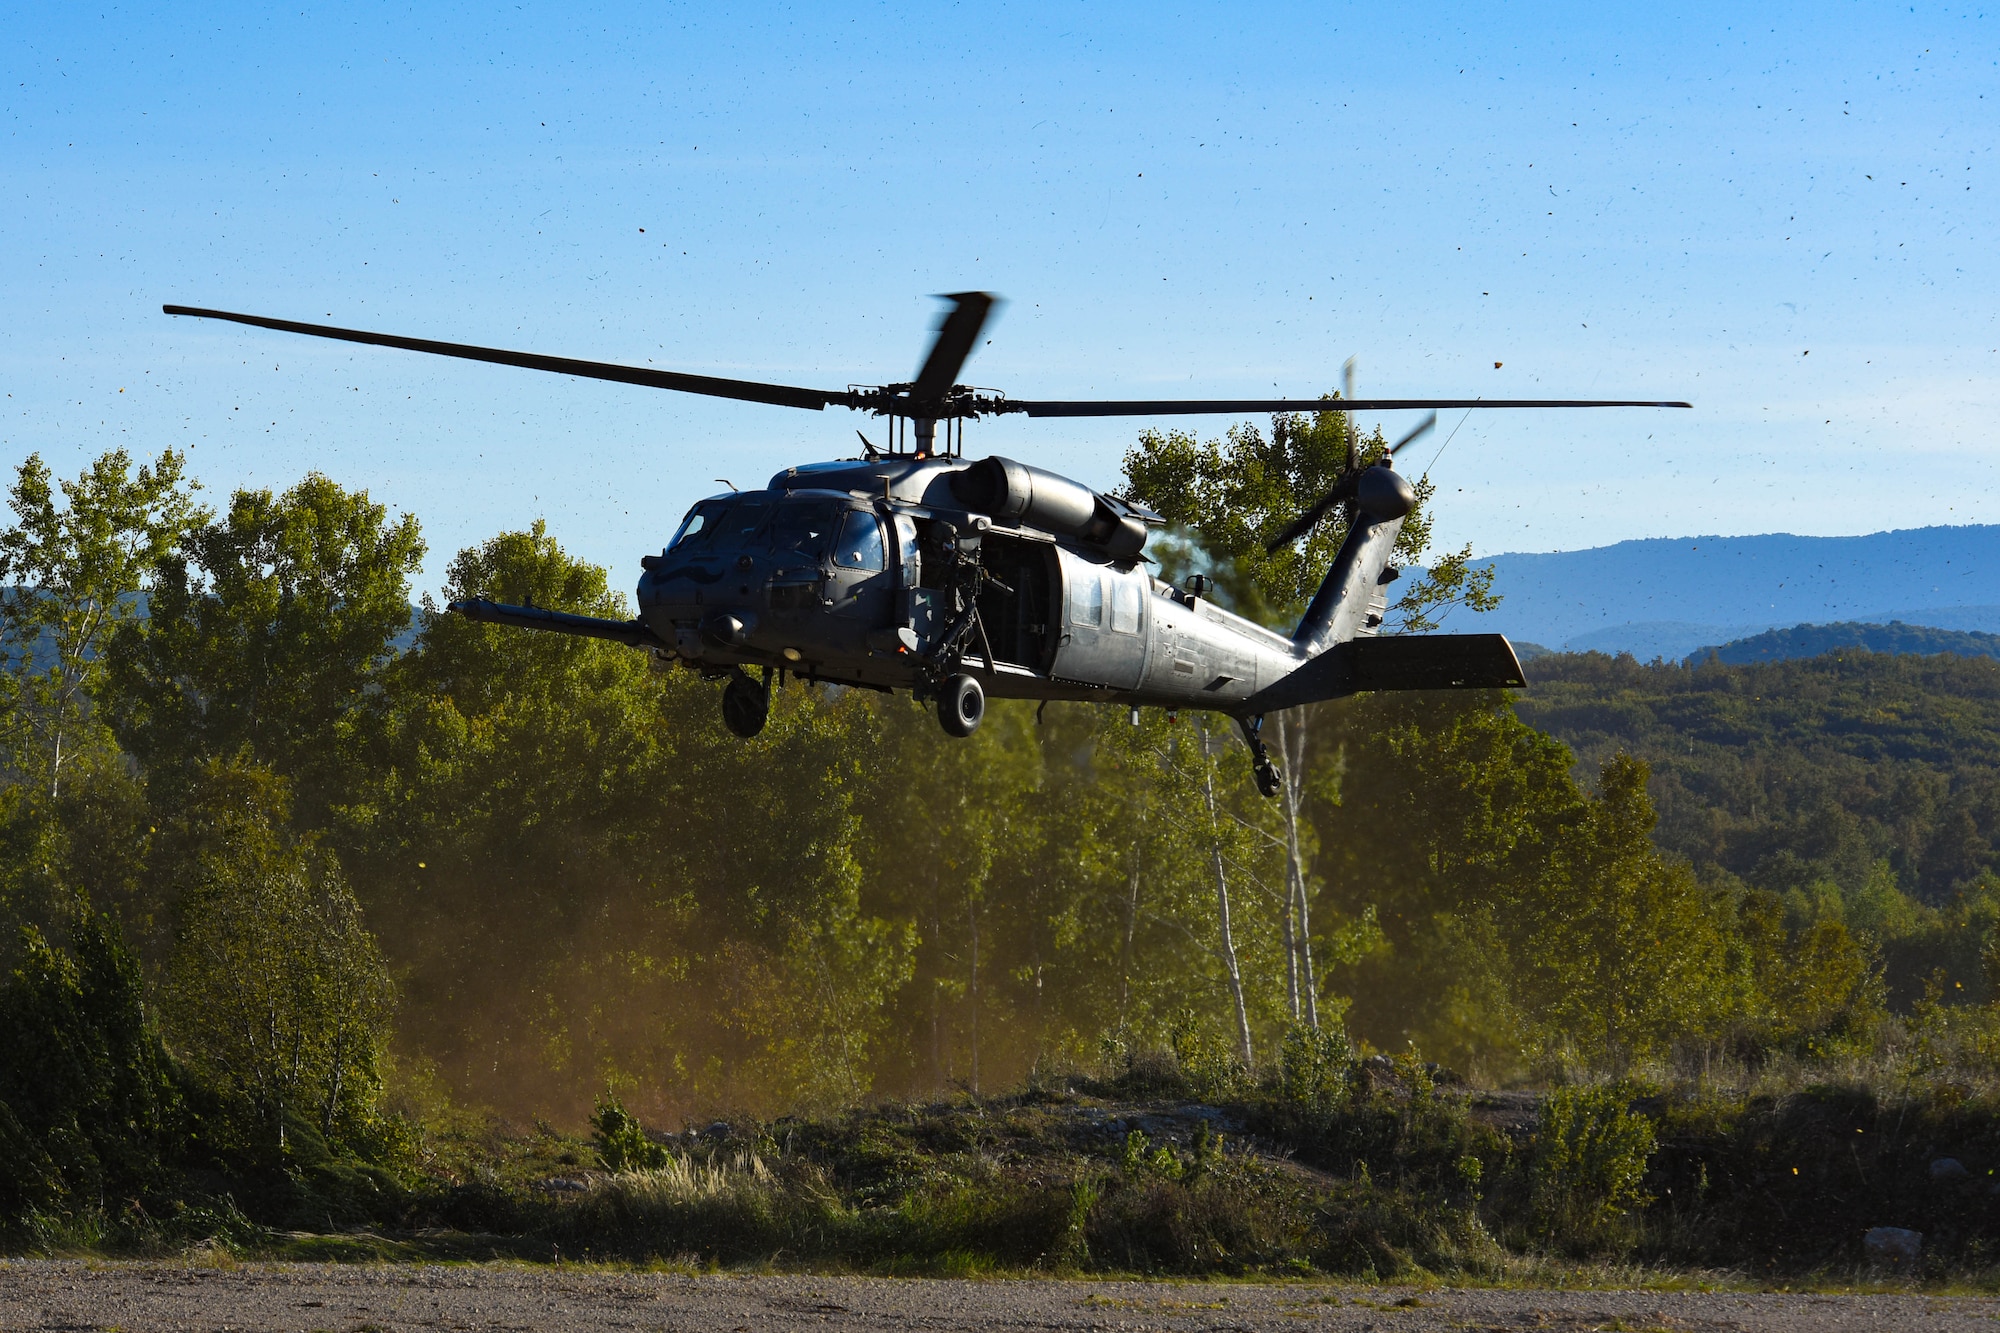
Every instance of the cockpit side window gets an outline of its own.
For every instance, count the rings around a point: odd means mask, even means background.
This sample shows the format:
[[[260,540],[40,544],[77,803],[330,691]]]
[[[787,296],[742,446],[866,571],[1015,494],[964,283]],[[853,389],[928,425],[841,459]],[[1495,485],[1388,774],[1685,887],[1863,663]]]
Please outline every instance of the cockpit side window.
[[[788,501],[776,509],[767,528],[767,544],[774,553],[795,552],[816,562],[824,558],[840,512],[832,504],[814,501]]]
[[[722,522],[731,502],[728,498],[718,498],[700,502],[692,508],[669,546],[669,550],[685,547],[692,548],[706,545]]]
[[[886,569],[886,551],[880,523],[874,514],[861,511],[849,511],[843,519],[840,539],[835,549],[835,563],[846,568],[874,571]]]

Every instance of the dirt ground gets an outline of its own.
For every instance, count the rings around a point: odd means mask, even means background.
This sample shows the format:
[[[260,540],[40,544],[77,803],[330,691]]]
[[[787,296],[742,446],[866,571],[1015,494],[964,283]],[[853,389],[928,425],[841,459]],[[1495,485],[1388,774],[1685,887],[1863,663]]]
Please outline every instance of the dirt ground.
[[[606,1273],[519,1266],[264,1265],[0,1261],[0,1330],[202,1330],[327,1330],[331,1333],[388,1333],[392,1330],[664,1330],[670,1333],[844,1333],[848,1330],[1073,1330],[1189,1333],[1330,1330],[1729,1330],[1990,1329],[2000,1317],[2000,1299],[1891,1294],[1847,1295],[1726,1293],[1433,1290],[1294,1284],[1251,1285],[1019,1280],[974,1281]]]

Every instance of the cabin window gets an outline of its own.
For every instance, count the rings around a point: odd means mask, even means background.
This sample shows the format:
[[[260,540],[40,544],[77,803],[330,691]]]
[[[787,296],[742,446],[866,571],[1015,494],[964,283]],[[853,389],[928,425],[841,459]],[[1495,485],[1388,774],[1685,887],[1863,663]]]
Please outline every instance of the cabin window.
[[[835,549],[835,564],[851,569],[881,571],[886,568],[886,552],[880,523],[873,514],[861,511],[849,511],[844,517],[839,541]]]
[[[779,553],[794,552],[816,562],[825,556],[839,513],[832,505],[821,502],[794,502],[781,504],[774,513],[767,529],[768,548]]]
[[[1079,626],[1100,626],[1103,620],[1104,602],[1104,591],[1101,578],[1094,569],[1079,576],[1075,590],[1074,623]]]
[[[1119,579],[1114,586],[1111,619],[1112,632],[1131,634],[1139,632],[1141,613],[1141,590],[1134,582]]]

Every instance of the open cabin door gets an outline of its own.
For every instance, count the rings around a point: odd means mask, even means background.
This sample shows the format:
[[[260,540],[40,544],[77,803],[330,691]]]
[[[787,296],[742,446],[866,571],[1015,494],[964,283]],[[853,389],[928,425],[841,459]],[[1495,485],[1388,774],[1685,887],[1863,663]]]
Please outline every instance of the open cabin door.
[[[1057,638],[1058,601],[1054,594],[1058,579],[1056,548],[1050,544],[988,533],[982,543],[982,561],[991,579],[979,597],[979,611],[996,658],[1001,662],[1045,675],[1052,665]]]

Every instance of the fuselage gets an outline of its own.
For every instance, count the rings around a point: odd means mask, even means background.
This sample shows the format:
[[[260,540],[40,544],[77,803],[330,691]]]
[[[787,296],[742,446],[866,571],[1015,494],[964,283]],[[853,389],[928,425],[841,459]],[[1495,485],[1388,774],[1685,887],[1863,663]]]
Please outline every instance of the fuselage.
[[[766,489],[713,496],[695,505],[667,550],[647,558],[638,590],[639,616],[672,656],[695,668],[719,671],[754,663],[818,680],[890,690],[921,687],[933,674],[930,655],[963,611],[952,575],[957,543],[975,542],[987,578],[977,596],[979,633],[963,648],[962,663],[994,696],[1084,700],[1228,711],[1297,668],[1308,654],[1291,640],[1149,575],[1128,517],[1123,529],[1101,522],[1087,531],[1110,534],[1094,541],[999,514],[980,512],[966,504],[968,462],[960,458],[891,458],[810,464],[777,474]],[[1056,503],[1090,491],[1040,473],[1056,500],[1028,513],[1067,513]]]

